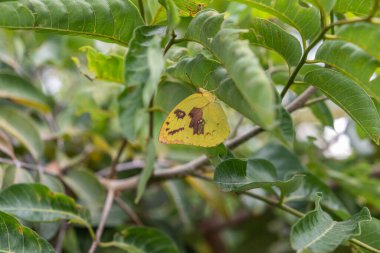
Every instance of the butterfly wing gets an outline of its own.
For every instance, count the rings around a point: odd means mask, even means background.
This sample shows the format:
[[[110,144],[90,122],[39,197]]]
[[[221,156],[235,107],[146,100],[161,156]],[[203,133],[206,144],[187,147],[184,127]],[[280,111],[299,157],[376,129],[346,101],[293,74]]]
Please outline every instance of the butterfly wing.
[[[163,125],[160,131],[159,138],[159,142],[170,144],[182,144],[206,147],[215,146],[224,141],[227,137],[229,133],[229,129],[226,116],[220,104],[216,103],[213,95],[209,93],[195,93],[182,101],[170,112]]]

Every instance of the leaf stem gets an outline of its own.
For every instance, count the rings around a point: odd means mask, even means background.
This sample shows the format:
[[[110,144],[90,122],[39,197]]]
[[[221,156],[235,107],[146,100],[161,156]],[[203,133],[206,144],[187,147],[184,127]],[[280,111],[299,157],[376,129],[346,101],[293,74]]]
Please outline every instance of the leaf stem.
[[[323,39],[325,35],[328,31],[336,26],[361,22],[370,22],[374,15],[376,14],[380,0],[375,0],[374,3],[371,13],[366,17],[365,18],[361,18],[345,20],[341,20],[330,24],[324,28],[318,36],[305,50],[300,61],[293,72],[292,73],[286,85],[282,91],[281,94],[281,98],[283,98],[293,83],[298,73],[303,66],[306,62],[308,56],[311,50]]]
[[[299,217],[303,217],[304,215],[303,213],[287,205],[277,201],[270,199],[258,194],[250,192],[244,192],[239,194],[249,196],[251,197],[262,201],[268,204],[269,205],[279,208],[295,216]]]
[[[120,147],[118,151],[116,156],[112,162],[112,163],[109,175],[108,174],[108,178],[112,179],[116,178],[117,170],[117,166],[121,157],[122,154],[124,150],[128,143],[127,139],[124,138]]]

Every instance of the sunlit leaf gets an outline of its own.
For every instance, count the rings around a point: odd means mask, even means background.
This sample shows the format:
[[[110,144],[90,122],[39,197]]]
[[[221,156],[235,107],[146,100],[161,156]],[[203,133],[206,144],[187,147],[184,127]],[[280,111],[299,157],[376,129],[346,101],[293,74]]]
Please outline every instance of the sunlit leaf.
[[[338,72],[328,69],[320,69],[309,72],[305,77],[306,82],[319,88],[323,93],[344,110],[353,118],[358,125],[360,125],[376,144],[379,144],[380,134],[380,117],[374,104],[370,97],[366,94],[364,90],[351,80]]]
[[[95,79],[100,79],[113,82],[120,83],[124,83],[124,58],[118,55],[106,55],[101,53],[97,51],[93,48],[89,46],[86,46],[79,49],[86,53],[87,59],[87,65],[88,69],[93,75]]]
[[[35,158],[39,158],[42,154],[44,145],[42,141],[39,133],[37,128],[31,118],[26,115],[22,112],[13,108],[5,107],[4,106],[0,108],[0,127],[6,132],[18,139],[30,152]]]
[[[358,213],[354,215],[349,219],[341,222],[334,221],[329,214],[323,211],[320,206],[321,197],[319,196],[316,201],[316,206],[315,210],[308,213],[296,223],[292,226],[291,235],[291,242],[292,248],[300,252],[304,250],[308,249],[316,253],[326,253],[331,252],[342,243],[351,237],[356,235],[360,235],[361,231],[360,227],[362,222],[370,220],[371,216],[368,209],[364,208]]]
[[[127,45],[132,36],[133,30],[144,23],[136,6],[130,1],[106,0],[84,1],[79,2],[74,0],[60,1],[36,0],[26,0],[24,1],[13,1],[0,3],[0,8],[2,11],[0,18],[0,27],[11,29],[22,29],[58,33],[70,35],[80,35]]]
[[[22,225],[18,220],[10,215],[0,211],[0,252],[24,252],[47,253],[53,253],[55,252],[53,248],[45,239],[41,237],[35,232],[31,229]]]

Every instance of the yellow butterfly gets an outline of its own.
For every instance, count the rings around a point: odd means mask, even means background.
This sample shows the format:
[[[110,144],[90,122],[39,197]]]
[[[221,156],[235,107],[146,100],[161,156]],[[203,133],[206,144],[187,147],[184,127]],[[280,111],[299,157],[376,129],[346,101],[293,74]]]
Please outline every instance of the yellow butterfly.
[[[174,109],[168,115],[161,128],[159,136],[159,140],[161,143],[174,144],[181,144],[208,147],[216,146],[225,140],[229,134],[229,128],[226,115],[221,106],[216,100],[216,97],[211,93],[206,90],[199,88],[198,92],[189,96],[176,105]]]

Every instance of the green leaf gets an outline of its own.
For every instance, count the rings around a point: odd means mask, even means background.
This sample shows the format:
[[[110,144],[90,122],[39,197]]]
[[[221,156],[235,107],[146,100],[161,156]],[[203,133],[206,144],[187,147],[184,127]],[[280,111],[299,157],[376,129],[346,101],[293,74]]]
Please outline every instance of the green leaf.
[[[90,46],[86,46],[79,49],[86,53],[88,70],[89,70],[93,79],[99,79],[119,83],[124,83],[124,58],[118,55],[106,55],[99,52]],[[80,66],[79,59],[73,57],[73,59],[77,64],[79,68]]]
[[[361,222],[370,220],[371,218],[368,208],[363,208],[360,212],[354,215],[350,219],[340,222],[334,221],[329,214],[323,211],[320,206],[321,196],[317,197],[315,210],[308,213],[296,223],[292,226],[291,235],[291,242],[292,248],[300,252],[307,249],[311,250],[313,252],[320,253],[331,252],[342,243],[350,238],[350,237],[360,235],[361,231]]]
[[[47,112],[51,110],[49,106],[47,97],[39,90],[32,84],[26,80],[21,78],[15,74],[8,72],[0,72],[0,98],[6,98],[10,99],[15,102],[41,111],[42,112]]]
[[[337,0],[334,9],[337,12],[342,13],[351,12],[358,15],[364,15],[368,14],[371,10],[373,5],[373,0]]]
[[[322,193],[324,197],[323,205],[327,207],[331,210],[334,210],[335,214],[342,218],[347,218],[348,212],[346,208],[342,203],[340,199],[336,196],[329,186],[325,183],[318,177],[310,173],[304,173],[303,183],[297,190],[287,197],[286,202],[298,201],[314,201],[313,197],[317,193]]]
[[[21,252],[49,253],[53,253],[55,252],[52,246],[44,239],[31,229],[22,225],[18,220],[10,215],[0,211],[0,252],[12,252],[16,253]]]
[[[274,92],[270,82],[260,65],[258,60],[249,47],[247,40],[241,40],[240,37],[242,30],[230,29],[224,29],[220,30],[223,20],[223,15],[213,11],[202,11],[191,22],[184,38],[198,42],[208,49],[225,68],[238,89],[240,93],[249,104],[248,108],[252,110],[252,114],[256,117],[255,123],[266,128],[270,127],[273,123],[275,118]]]
[[[279,179],[283,181],[295,174],[299,173],[303,174],[306,170],[304,166],[301,163],[298,158],[295,154],[291,152],[282,145],[275,143],[269,143],[263,147],[250,158],[258,158],[265,159],[272,162],[276,170]]]
[[[256,115],[252,112],[251,107],[247,99],[228,75],[225,69],[216,61],[205,58],[203,55],[199,54],[194,58],[184,58],[175,65],[167,69],[169,74],[187,83],[194,83],[206,89],[213,91],[218,98],[236,110],[249,119],[256,123],[259,120]],[[175,106],[169,108],[170,110]]]
[[[272,22],[264,19],[255,18],[250,25],[250,29],[249,33],[243,35],[249,40],[250,43],[262,46],[274,50],[280,54],[287,62],[289,66],[296,66],[298,63],[302,55],[302,50],[301,46],[299,42],[295,37],[291,35],[279,26]]]
[[[65,184],[73,191],[80,201],[90,212],[92,220],[96,217],[99,216],[103,209],[106,197],[106,193],[104,188],[98,180],[96,176],[88,170],[82,169],[74,169],[76,170],[71,170],[64,176],[62,178]]]
[[[342,74],[333,70],[327,69],[320,69],[309,72],[305,77],[305,82],[315,86],[320,89],[323,93],[344,110],[353,118],[358,125],[360,125],[376,144],[379,144],[380,134],[380,118],[376,108],[373,102],[363,89]]]
[[[367,85],[376,68],[380,67],[380,63],[374,58],[366,53],[365,51],[353,44],[342,41],[326,41],[319,47],[315,57],[316,60],[324,62],[336,68],[343,73],[349,77],[357,83],[360,84],[363,89],[368,90]]]
[[[297,29],[300,33],[304,41],[314,38],[318,33],[320,29],[320,22],[319,11],[314,7],[310,7],[306,8],[300,5],[298,0],[280,1],[282,0],[267,1],[269,0],[236,0],[236,1],[272,14],[276,16],[283,21]]]
[[[178,249],[172,240],[165,234],[157,229],[144,227],[132,227],[124,230],[120,233],[115,235],[114,241],[110,243],[110,246],[114,246],[124,250],[126,250],[130,253],[179,253]]]
[[[16,160],[16,158],[14,150],[10,139],[4,132],[0,130],[0,151],[7,155],[14,160]]]
[[[163,81],[165,82],[160,83],[156,96],[154,100],[155,104],[155,106],[159,107],[165,114],[170,112],[178,103],[195,92],[195,90],[189,85],[185,85],[182,83],[173,82],[167,81]],[[170,93],[171,95],[171,99],[168,99],[168,94]]]
[[[165,34],[165,28],[161,26],[142,26],[135,30],[133,39],[131,41],[125,61],[125,81],[128,86],[144,86],[143,95],[143,101],[145,106],[148,106],[153,95],[155,94],[157,86],[160,80],[164,67],[163,49],[161,47],[161,42],[162,38]]]
[[[323,102],[319,102],[310,106],[309,107],[316,118],[320,121],[323,126],[329,126],[333,128],[334,126],[334,119],[330,110],[326,104],[326,103]]]
[[[174,0],[159,0],[160,4],[164,6],[166,9],[168,24],[168,28],[171,32],[174,28],[176,28],[180,21],[179,12]]]
[[[324,10],[325,13],[328,14],[329,14],[335,5],[335,4],[337,0],[305,0],[311,3],[318,8]]]
[[[72,199],[65,195],[60,193],[55,193],[49,190],[46,186],[39,184],[16,184],[7,188],[0,192],[0,210],[15,215],[24,220],[35,222],[51,222],[63,219],[85,226],[92,232],[89,222],[89,213],[80,206],[75,203]]]
[[[147,114],[144,108],[142,98],[142,85],[132,90],[127,89],[118,97],[119,113],[119,122],[123,136],[130,141],[135,141],[137,137],[138,133],[141,129],[139,127],[138,121],[147,117]]]
[[[272,133],[282,142],[282,143],[290,148],[293,148],[293,143],[295,134],[292,119],[288,111],[281,105],[280,98],[277,99],[279,99],[278,104],[277,118],[276,122],[277,122],[276,128],[275,126],[271,132]]]
[[[18,168],[12,165],[4,164],[0,164],[0,189],[3,189],[13,184],[24,183],[32,183],[35,181],[34,180],[30,173],[26,170],[22,168]]]
[[[214,175],[214,181],[221,190],[226,191],[245,191],[256,188],[265,188],[278,187],[284,195],[288,194],[296,190],[302,182],[303,175],[294,175],[287,180],[280,180],[277,175],[276,168],[269,161],[262,159],[251,159],[247,161],[243,161],[238,159],[230,159],[224,161],[217,166]]]
[[[203,9],[204,9],[214,0],[173,0],[177,6],[179,10],[179,14],[183,16],[193,16]]]
[[[143,195],[144,194],[147,183],[153,173],[154,169],[154,165],[156,153],[154,141],[151,139],[148,140],[147,148],[147,152],[145,166],[139,178],[138,184],[137,187],[137,194],[135,199],[135,203],[138,203]]]
[[[354,238],[378,250],[380,250],[380,239],[379,241],[380,235],[380,220],[376,219],[377,218],[373,218],[369,221],[366,221],[361,223],[361,234],[359,235]],[[361,249],[363,252],[368,253],[372,252],[372,251]]]
[[[42,154],[44,145],[42,141],[39,133],[37,128],[31,118],[20,111],[13,108],[1,106],[0,111],[0,127],[5,131],[20,141],[30,152],[34,157],[38,159]]]
[[[105,0],[83,1],[79,2],[74,0],[60,1],[38,0],[24,0],[18,1],[4,2],[0,3],[0,8],[2,11],[0,18],[0,27],[11,29],[22,29],[58,33],[70,35],[79,35],[112,42],[127,45],[135,28],[143,24],[143,21],[136,6],[131,1]]]
[[[365,22],[359,22],[361,23],[356,23],[342,26],[337,29],[336,35],[337,39],[347,41],[353,43],[361,48],[369,54],[374,57],[380,62],[380,43],[376,43],[380,40],[380,30],[378,25],[372,24]]]

